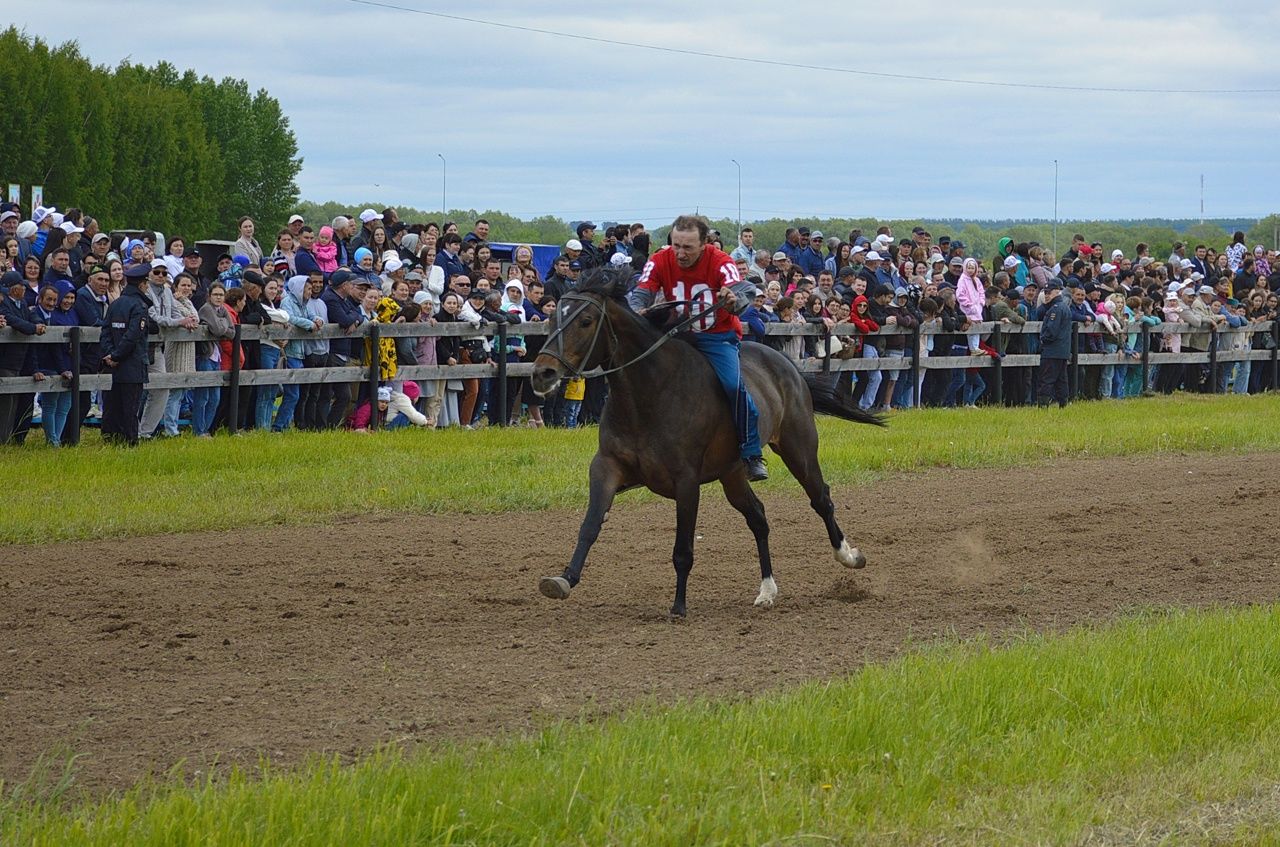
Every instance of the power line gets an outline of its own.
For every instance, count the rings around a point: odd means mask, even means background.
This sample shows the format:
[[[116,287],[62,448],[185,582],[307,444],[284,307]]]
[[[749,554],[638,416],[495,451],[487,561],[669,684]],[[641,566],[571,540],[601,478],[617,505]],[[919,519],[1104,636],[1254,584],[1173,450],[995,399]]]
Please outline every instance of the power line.
[[[962,85],[1023,89],[1100,93],[1169,94],[1280,94],[1280,88],[1234,89],[1191,89],[1100,87],[994,81],[906,74],[775,60],[672,47],[606,38],[419,9],[377,0],[347,0],[355,4],[492,27],[607,45],[620,46],[666,53],[794,69],[838,73],[889,79]]]

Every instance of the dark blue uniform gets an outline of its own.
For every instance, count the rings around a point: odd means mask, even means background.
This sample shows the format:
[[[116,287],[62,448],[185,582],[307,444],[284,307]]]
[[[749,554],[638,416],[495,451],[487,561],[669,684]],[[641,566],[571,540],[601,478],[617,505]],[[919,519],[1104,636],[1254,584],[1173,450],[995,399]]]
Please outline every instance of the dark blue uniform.
[[[138,443],[140,409],[143,386],[148,378],[147,317],[149,301],[136,283],[144,278],[130,279],[120,297],[107,310],[100,352],[103,359],[102,373],[112,373],[112,389],[105,394],[103,404],[102,435],[109,440],[121,440],[132,446]],[[114,365],[105,361],[109,356]]]
[[[1072,317],[1069,297],[1065,294],[1060,294],[1043,310],[1041,336],[1041,363],[1038,376],[1037,397],[1040,405],[1045,406],[1054,401],[1064,408],[1069,398],[1068,364],[1071,356]]]
[[[0,394],[0,445],[4,445],[12,439],[22,439],[29,425],[30,411],[35,394]],[[11,286],[22,284],[22,276],[15,271],[8,271],[0,279],[0,315],[4,317],[10,330],[25,335],[36,334],[36,324],[24,300],[9,298],[8,293]],[[13,377],[33,374],[34,355],[27,343],[9,342],[0,345],[0,377]]]

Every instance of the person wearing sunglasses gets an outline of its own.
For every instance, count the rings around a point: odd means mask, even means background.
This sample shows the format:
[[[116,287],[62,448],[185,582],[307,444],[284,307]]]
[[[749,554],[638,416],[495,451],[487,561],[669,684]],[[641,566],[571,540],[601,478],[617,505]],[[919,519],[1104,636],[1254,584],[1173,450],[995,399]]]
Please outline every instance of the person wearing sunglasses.
[[[150,268],[142,292],[148,300],[148,331],[153,332],[159,329],[178,327],[188,330],[195,330],[199,324],[198,317],[185,314],[179,309],[175,300],[169,268],[164,259],[157,258],[150,261]],[[161,423],[171,392],[167,389],[149,389],[139,426],[139,434],[142,439],[150,439]],[[167,373],[163,343],[152,343],[149,375]],[[178,435],[176,420],[168,421],[165,435],[173,437]]]

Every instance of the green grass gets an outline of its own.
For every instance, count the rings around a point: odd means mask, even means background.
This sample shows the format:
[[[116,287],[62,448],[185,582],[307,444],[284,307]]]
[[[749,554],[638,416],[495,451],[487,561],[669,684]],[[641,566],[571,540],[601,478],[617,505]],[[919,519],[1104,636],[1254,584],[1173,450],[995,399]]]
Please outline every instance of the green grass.
[[[24,495],[8,502],[0,529],[0,543],[24,543],[323,521],[338,515],[396,512],[468,513],[584,506],[587,466],[596,444],[596,431],[514,430],[432,432],[409,430],[378,434],[329,433],[249,434],[235,438],[162,440],[131,450],[104,447],[91,432],[82,447],[57,451],[37,445],[0,451],[6,476]],[[887,431],[821,417],[823,468],[831,484],[860,484],[885,473],[928,467],[1008,466],[1063,456],[1136,454],[1185,451],[1248,451],[1280,448],[1280,393],[1255,396],[1176,396],[1107,403],[1080,403],[1063,410],[1018,409],[928,410],[893,415]],[[765,491],[797,491],[792,480],[775,458]],[[621,503],[651,496],[639,492],[624,494]]]
[[[1052,637],[1029,635],[997,650],[979,642],[929,648],[849,677],[734,704],[699,701],[667,709],[648,708],[592,726],[556,726],[528,738],[450,746],[404,755],[388,748],[349,767],[320,761],[293,772],[236,773],[224,782],[137,788],[121,796],[76,807],[32,798],[0,804],[0,842],[7,844],[255,844],[622,844],[1021,843],[1132,842],[1136,833],[1167,833],[1177,842],[1280,839],[1276,800],[1280,773],[1280,607],[1226,611],[1146,613],[1097,631],[1083,629]]]

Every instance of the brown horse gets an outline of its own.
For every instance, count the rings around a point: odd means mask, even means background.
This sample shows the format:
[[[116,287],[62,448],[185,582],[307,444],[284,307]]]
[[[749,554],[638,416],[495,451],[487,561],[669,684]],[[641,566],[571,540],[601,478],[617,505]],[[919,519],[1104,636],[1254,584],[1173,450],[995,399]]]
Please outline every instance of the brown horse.
[[[677,577],[672,615],[686,615],[686,585],[693,561],[693,545],[701,485],[719,480],[730,504],[742,513],[757,543],[762,582],[754,605],[772,607],[777,594],[768,545],[769,528],[763,505],[752,490],[740,457],[730,404],[710,365],[691,345],[665,334],[628,307],[624,298],[631,275],[602,268],[585,273],[577,288],[562,297],[550,322],[551,333],[535,361],[532,387],[542,396],[553,390],[561,378],[577,376],[600,366],[608,370],[609,398],[600,424],[598,449],[589,469],[589,504],[570,563],[561,576],[542,578],[539,588],[545,596],[564,600],[580,580],[586,558],[618,491],[641,486],[677,502],[676,539],[672,558]],[[742,377],[758,408],[760,438],[779,456],[807,493],[811,505],[824,522],[837,561],[849,568],[862,568],[867,560],[857,548],[850,546],[836,521],[833,505],[819,465],[815,411],[859,422],[884,426],[882,419],[838,399],[829,382],[801,373],[786,356],[762,344],[744,343],[740,353]]]

